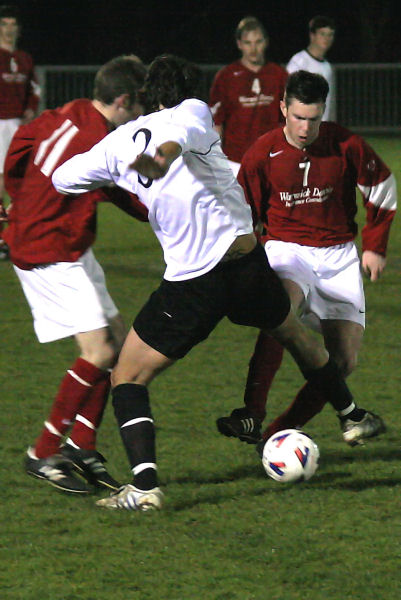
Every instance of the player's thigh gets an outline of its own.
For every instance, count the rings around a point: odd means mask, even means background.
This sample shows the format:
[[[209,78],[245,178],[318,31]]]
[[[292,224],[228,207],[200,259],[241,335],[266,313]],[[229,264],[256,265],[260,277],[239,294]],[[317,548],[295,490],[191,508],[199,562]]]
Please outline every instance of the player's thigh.
[[[361,346],[364,332],[363,326],[358,323],[346,320],[322,320],[321,323],[322,332],[326,347],[331,357],[335,360],[344,376],[348,376],[352,372],[356,365],[359,351]]]
[[[305,301],[305,297],[303,291],[299,285],[295,282],[289,279],[281,279],[284,287],[286,290],[290,298],[292,306],[295,312],[302,309]]]
[[[318,337],[311,332],[299,319],[291,308],[287,317],[280,326],[270,331],[270,332],[290,353],[300,368],[304,373],[311,370],[319,368],[325,365],[328,359],[328,354],[323,344]]]
[[[182,358],[196,345],[207,338],[224,315],[224,280],[218,267],[208,273],[192,279],[181,281],[171,281],[163,280],[157,290],[153,292],[134,320],[133,326],[140,338],[150,346],[162,354],[172,359]]]
[[[115,363],[117,352],[109,327],[103,327],[103,328],[76,334],[75,337],[77,343],[80,349],[80,356],[87,361],[101,369],[107,369],[112,367]]]
[[[94,289],[103,313],[109,322],[118,316],[118,310],[107,289],[105,274],[100,264],[97,260],[92,250],[93,249],[88,249],[80,259],[84,270]]]
[[[268,240],[265,245],[265,251],[271,266],[275,271],[283,282],[291,282],[295,285],[286,284],[287,291],[290,295],[293,306],[297,308],[302,306],[309,294],[313,277],[312,259],[310,255],[310,248],[293,243],[274,240]]]
[[[117,363],[113,370],[111,380],[113,386],[126,383],[134,383],[142,385],[148,385],[156,375],[173,364],[174,360],[168,358],[150,346],[140,338],[135,329],[131,328],[126,338]]]
[[[72,263],[62,262],[35,268],[27,271],[14,267],[32,312],[34,323],[34,328],[38,338],[41,343],[52,341],[90,331],[107,327],[109,320],[117,315],[118,311],[107,291],[105,284],[101,284],[99,277],[100,266],[91,264],[89,271],[87,267],[89,263],[96,262],[92,254],[85,258]],[[92,281],[92,272],[96,272],[96,281]]]
[[[328,248],[315,249],[315,254],[319,264],[315,267],[316,276],[313,289],[313,293],[310,303],[310,310],[316,314],[322,320],[339,320],[357,323],[364,328],[365,322],[365,300],[359,256],[355,245],[352,242]]]
[[[250,253],[239,259],[228,262],[222,266],[226,283],[226,293],[227,317],[236,324],[255,327],[265,330],[273,329],[279,326],[286,318],[290,310],[291,303],[288,295],[280,279],[270,265],[263,248],[258,244]]]
[[[120,351],[125,339],[127,335],[127,327],[122,316],[119,312],[116,316],[109,319],[109,327],[113,342],[117,352]]]

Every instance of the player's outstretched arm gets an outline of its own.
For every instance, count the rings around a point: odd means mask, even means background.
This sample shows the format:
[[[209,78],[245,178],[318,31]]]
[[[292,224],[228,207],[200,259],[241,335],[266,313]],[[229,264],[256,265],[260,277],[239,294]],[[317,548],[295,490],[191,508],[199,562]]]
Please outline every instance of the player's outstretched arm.
[[[158,179],[163,177],[168,171],[171,165],[180,155],[182,150],[180,145],[178,143],[171,141],[162,143],[157,149],[154,158],[147,154],[139,154],[134,162],[129,166],[144,176],[153,179]]]

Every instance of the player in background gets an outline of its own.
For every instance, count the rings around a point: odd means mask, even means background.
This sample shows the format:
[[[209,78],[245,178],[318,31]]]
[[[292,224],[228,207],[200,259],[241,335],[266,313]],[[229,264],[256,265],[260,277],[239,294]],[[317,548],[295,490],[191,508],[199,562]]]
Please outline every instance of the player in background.
[[[113,129],[142,113],[142,107],[138,102],[138,92],[144,81],[145,69],[136,57],[126,56],[113,59],[100,68],[95,78],[94,99],[77,99],[57,109],[45,111],[33,121],[20,127],[12,140],[5,163],[5,183],[12,202],[9,218],[9,225],[4,234],[10,249],[10,257],[32,312],[36,335],[41,343],[74,336],[79,349],[79,356],[66,372],[43,429],[34,446],[28,449],[25,461],[26,472],[70,493],[87,493],[91,491],[84,481],[73,473],[74,466],[92,485],[114,489],[119,485],[108,473],[103,464],[105,460],[96,450],[96,431],[101,421],[110,387],[110,374],[126,333],[122,318],[107,290],[103,271],[91,249],[96,233],[97,202],[109,200],[141,220],[147,220],[147,211],[136,199],[118,188],[101,189],[67,201],[53,187],[51,177],[55,168],[71,156],[87,150]],[[64,446],[63,441],[69,430],[69,436]]]
[[[365,326],[365,304],[361,268],[373,283],[381,276],[386,264],[386,251],[390,228],[396,209],[397,196],[395,179],[381,159],[361,137],[334,123],[322,123],[328,86],[322,75],[299,71],[289,76],[282,108],[286,124],[261,137],[245,154],[238,177],[253,211],[254,223],[263,226],[262,240],[270,263],[282,280],[289,294],[294,310],[299,311],[305,323],[322,333],[327,350],[346,378],[355,368]],[[218,418],[217,425],[220,433],[253,443],[259,442],[268,391],[282,360],[283,347],[272,337],[261,331],[250,364],[243,408],[234,410],[230,417]],[[263,441],[281,429],[301,427],[323,408],[326,398],[306,384],[290,407],[266,428]],[[385,430],[381,419],[370,412],[349,408],[338,412],[344,440],[352,446]],[[354,240],[357,234],[356,213],[356,187],[361,193],[366,215],[366,224],[362,231],[362,258],[360,262]]]
[[[255,140],[272,126],[281,121],[280,101],[283,97],[287,73],[281,66],[266,60],[265,54],[270,40],[262,23],[254,17],[249,16],[241,20],[235,32],[236,44],[242,56],[239,60],[221,69],[215,76],[210,92],[210,104],[215,124],[215,128],[221,136],[223,152],[227,155],[235,176],[238,172],[241,160],[245,152]]]
[[[4,205],[4,160],[12,137],[20,124],[29,122],[35,115],[38,105],[40,92],[34,71],[34,66],[32,58],[29,54],[17,48],[17,42],[20,32],[20,16],[17,8],[10,5],[2,5],[0,9],[0,259],[8,259],[8,249],[2,238],[2,230],[3,224],[7,219],[6,211]]]
[[[183,60],[173,56],[160,56],[150,65],[145,86],[145,97],[153,112],[116,130],[86,153],[73,157],[54,172],[53,182],[59,191],[68,194],[81,194],[112,182],[136,194],[149,210],[149,221],[163,248],[166,268],[161,284],[138,314],[127,337],[112,375],[114,409],[133,475],[133,484],[126,485],[110,497],[97,501],[100,506],[142,511],[161,508],[164,496],[158,486],[154,424],[147,386],[161,372],[186,355],[192,347],[206,338],[225,315],[235,324],[260,327],[271,332],[291,353],[312,388],[324,394],[339,411],[355,406],[350,392],[324,347],[300,322],[291,309],[289,297],[275,272],[270,267],[264,250],[257,242],[253,230],[251,211],[222,151],[220,139],[213,127],[213,120],[208,105],[194,97],[199,78],[199,71]]]
[[[304,70],[322,75],[327,81],[329,85],[329,91],[327,96],[326,105],[323,116],[323,121],[336,121],[337,117],[336,112],[336,94],[335,75],[331,63],[326,59],[326,55],[332,46],[335,36],[335,24],[333,19],[319,15],[312,18],[309,22],[309,43],[308,47],[292,56],[288,63],[286,68],[289,73],[300,70]]]

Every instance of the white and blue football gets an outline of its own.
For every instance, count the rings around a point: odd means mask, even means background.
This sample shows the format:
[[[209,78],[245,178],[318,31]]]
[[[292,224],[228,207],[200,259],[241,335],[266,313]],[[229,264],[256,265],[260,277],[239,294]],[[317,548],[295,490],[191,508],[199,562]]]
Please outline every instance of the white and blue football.
[[[286,429],[278,432],[272,435],[266,442],[263,449],[262,462],[265,470],[269,477],[277,481],[285,483],[291,483],[309,480],[317,470],[320,453],[318,447],[311,437],[299,430],[293,429]]]

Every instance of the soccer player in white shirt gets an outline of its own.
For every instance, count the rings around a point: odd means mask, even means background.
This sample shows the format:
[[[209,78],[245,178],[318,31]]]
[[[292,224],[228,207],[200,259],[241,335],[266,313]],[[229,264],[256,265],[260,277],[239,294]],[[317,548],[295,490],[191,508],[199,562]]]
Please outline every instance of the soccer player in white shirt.
[[[326,104],[322,120],[325,121],[336,121],[336,96],[335,75],[331,64],[326,58],[326,54],[330,49],[334,41],[335,35],[335,25],[333,19],[319,15],[312,18],[309,23],[309,43],[308,47],[292,56],[287,65],[287,70],[289,74],[299,70],[303,70],[322,75],[329,84],[329,92],[326,100]]]
[[[221,149],[220,138],[213,128],[212,116],[206,104],[194,98],[194,89],[199,78],[197,69],[182,59],[169,55],[156,58],[150,66],[145,87],[145,98],[154,112],[116,130],[86,153],[73,157],[55,171],[53,182],[58,191],[67,194],[78,194],[112,182],[137,194],[149,210],[149,221],[163,248],[166,268],[163,280],[136,317],[112,374],[114,409],[134,478],[133,483],[123,486],[118,493],[98,501],[99,506],[143,511],[162,508],[163,495],[158,485],[155,451],[155,433],[147,386],[162,371],[187,354],[192,347],[206,338],[224,316],[238,324],[257,327],[269,331],[290,351],[307,380],[328,397],[337,411],[352,404],[352,395],[323,347],[299,321],[291,310],[288,296],[275,272],[270,268],[266,255],[254,236],[250,209]]]

